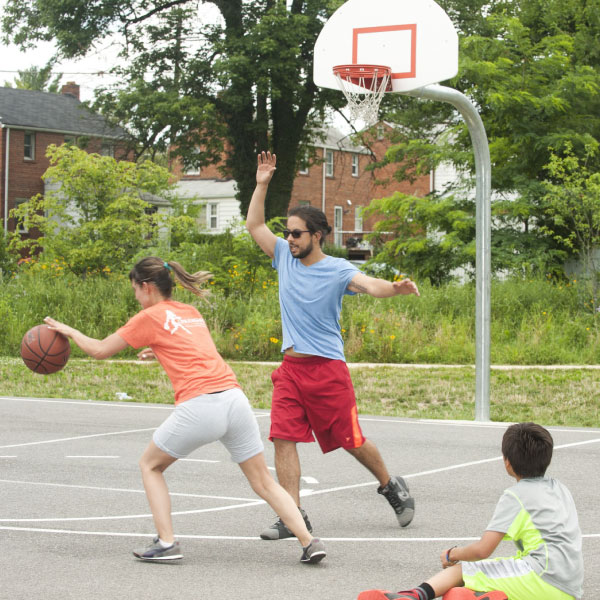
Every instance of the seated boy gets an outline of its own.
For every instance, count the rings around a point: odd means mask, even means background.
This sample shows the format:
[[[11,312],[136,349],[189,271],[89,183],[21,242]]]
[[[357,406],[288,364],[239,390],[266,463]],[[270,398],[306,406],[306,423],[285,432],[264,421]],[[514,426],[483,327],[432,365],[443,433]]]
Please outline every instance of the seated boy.
[[[476,592],[500,591],[504,593],[490,594],[489,599],[508,597],[508,600],[579,600],[582,595],[583,571],[582,542],[575,505],[569,490],[557,480],[544,476],[552,458],[553,440],[547,429],[533,423],[520,423],[509,426],[502,439],[502,452],[507,473],[516,479],[517,483],[504,491],[497,505],[492,519],[480,540],[463,547],[453,547],[440,554],[443,570],[413,590],[394,593],[377,590],[371,590],[360,593],[357,600],[431,600],[444,594],[453,587],[463,586]],[[517,555],[507,558],[488,559],[503,539],[513,540],[518,550]],[[472,593],[473,599],[481,595]]]

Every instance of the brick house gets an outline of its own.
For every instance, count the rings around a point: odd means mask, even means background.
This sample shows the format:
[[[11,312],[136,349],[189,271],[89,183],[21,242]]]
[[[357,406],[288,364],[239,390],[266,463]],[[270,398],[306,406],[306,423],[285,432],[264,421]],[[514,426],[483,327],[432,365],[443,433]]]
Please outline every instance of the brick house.
[[[44,193],[45,186],[41,176],[50,165],[45,155],[47,147],[52,144],[75,143],[87,151],[122,158],[129,157],[124,141],[126,133],[123,129],[110,125],[103,117],[88,110],[79,100],[79,86],[72,81],[63,86],[60,94],[28,90],[0,87],[0,217],[5,231],[14,229],[15,224],[9,217],[10,210],[39,193]]]
[[[325,131],[323,140],[315,141],[311,159],[307,156],[306,165],[300,169],[295,180],[289,208],[308,203],[324,211],[333,230],[329,243],[347,247],[350,257],[359,259],[370,256],[370,247],[362,237],[373,229],[375,218],[364,219],[362,211],[374,199],[388,196],[397,191],[413,195],[424,196],[432,190],[433,176],[422,176],[411,182],[399,182],[393,178],[394,166],[390,165],[375,172],[366,168],[374,159],[382,159],[390,143],[385,134],[386,124],[381,124],[376,130],[375,138],[369,141],[369,148],[357,145],[333,127]],[[171,168],[178,181],[177,187],[180,194],[189,198],[196,198],[205,203],[205,218],[207,231],[216,233],[224,231],[245,218],[240,212],[239,203],[235,198],[235,182],[230,178],[224,177],[217,166],[211,165],[199,170],[183,170],[180,161],[173,161]]]
[[[386,197],[398,192],[419,196],[427,195],[432,189],[432,176],[417,177],[414,182],[398,181],[393,177],[395,169],[394,164],[375,170],[366,169],[373,161],[382,159],[389,145],[389,140],[385,134],[389,126],[382,122],[376,129],[375,136],[367,140],[369,147],[357,145],[348,137],[333,128],[326,130],[324,140],[315,142],[314,149],[316,158],[299,171],[295,181],[289,208],[304,204],[315,206],[324,212],[333,231],[328,242],[338,246],[346,246],[350,257],[359,259],[369,257],[371,248],[363,237],[372,231],[377,217],[364,218],[363,211],[373,199]]]

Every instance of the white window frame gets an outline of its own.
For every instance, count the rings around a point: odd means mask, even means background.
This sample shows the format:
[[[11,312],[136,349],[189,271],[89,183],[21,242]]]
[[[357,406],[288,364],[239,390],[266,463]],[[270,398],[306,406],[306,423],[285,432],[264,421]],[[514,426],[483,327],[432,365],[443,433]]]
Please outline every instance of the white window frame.
[[[353,177],[359,177],[359,155],[355,153],[352,156],[351,172]]]
[[[35,161],[36,143],[36,139],[35,132],[29,131],[24,131],[24,160]],[[29,135],[30,137],[30,143],[28,144],[26,140]],[[26,152],[29,147],[29,154]]]
[[[325,173],[326,177],[334,177],[334,154],[333,150],[329,149],[325,149]]]
[[[354,224],[354,232],[363,232],[363,208],[364,207],[360,206],[355,207]]]
[[[213,202],[208,202],[207,205],[206,219],[207,223],[207,228],[212,231],[219,229],[219,203]]]
[[[338,247],[342,247],[343,237],[342,231],[343,229],[343,207],[335,205],[334,208],[334,245]]]

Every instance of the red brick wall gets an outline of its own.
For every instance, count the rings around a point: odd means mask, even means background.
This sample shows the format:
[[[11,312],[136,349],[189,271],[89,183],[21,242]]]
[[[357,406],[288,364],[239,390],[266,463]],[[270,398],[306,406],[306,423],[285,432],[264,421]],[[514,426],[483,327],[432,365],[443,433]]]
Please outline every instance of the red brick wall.
[[[423,196],[430,192],[430,176],[419,177],[412,183],[408,181],[399,182],[393,178],[394,164],[372,171],[365,170],[374,160],[371,155],[359,154],[359,170],[358,177],[352,175],[352,153],[333,149],[334,157],[334,170],[333,177],[325,176],[325,213],[329,223],[333,228],[334,216],[334,206],[342,206],[343,212],[342,230],[353,231],[355,227],[355,207],[367,207],[372,199],[387,197],[397,191],[412,195]],[[295,181],[290,204],[290,208],[307,201],[312,205],[322,210],[323,202],[323,170],[326,166],[322,161],[309,167],[308,174],[298,174]],[[377,159],[382,158],[388,143],[384,140],[374,142],[372,147]],[[363,220],[363,231],[372,231],[376,217]],[[319,148],[317,152],[317,159],[323,160],[323,150]],[[347,200],[351,201],[351,205],[347,205]]]
[[[31,160],[24,158],[24,140],[25,130],[10,128],[9,156],[8,212],[15,207],[15,199],[28,199],[37,194],[44,192],[44,183],[41,177],[49,166],[49,161],[46,157],[46,149],[50,144],[61,145],[65,140],[65,135],[57,133],[35,132],[35,159]],[[0,213],[2,224],[4,220],[5,178],[5,169],[6,163],[5,148],[7,129],[2,129],[2,145],[0,149],[0,176],[1,203]],[[133,159],[133,153],[127,153],[124,144],[116,144],[115,151],[115,159]],[[100,153],[102,148],[102,139],[91,139],[85,149],[91,153],[95,152]],[[13,220],[9,219],[9,230],[15,229]]]

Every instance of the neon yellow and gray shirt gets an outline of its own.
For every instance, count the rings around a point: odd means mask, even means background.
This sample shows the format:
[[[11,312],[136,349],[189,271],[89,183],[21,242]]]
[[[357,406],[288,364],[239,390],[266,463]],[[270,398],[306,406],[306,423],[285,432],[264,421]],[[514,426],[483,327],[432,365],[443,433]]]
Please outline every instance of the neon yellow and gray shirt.
[[[576,508],[571,494],[567,488],[558,481],[549,477],[521,479],[517,484],[505,490],[498,503],[487,530],[505,533],[504,540],[513,540],[519,551],[515,557],[524,559],[536,573],[549,584],[577,598],[582,597],[583,571],[582,540]]]

